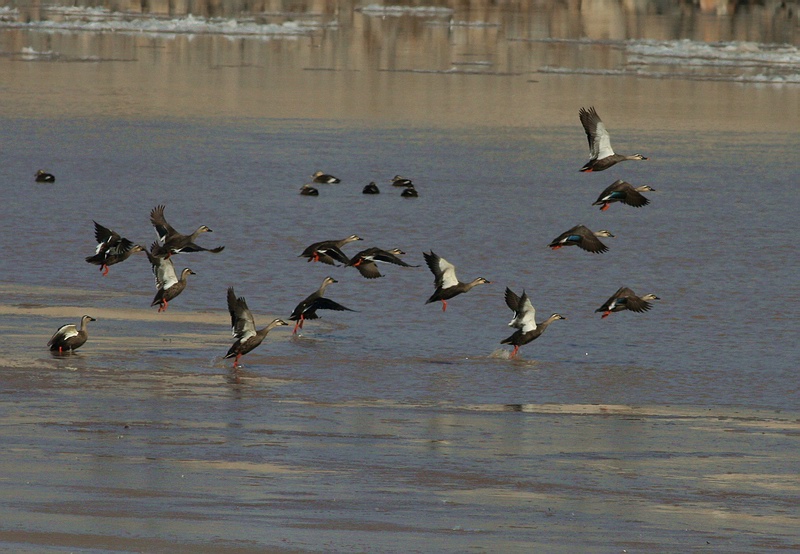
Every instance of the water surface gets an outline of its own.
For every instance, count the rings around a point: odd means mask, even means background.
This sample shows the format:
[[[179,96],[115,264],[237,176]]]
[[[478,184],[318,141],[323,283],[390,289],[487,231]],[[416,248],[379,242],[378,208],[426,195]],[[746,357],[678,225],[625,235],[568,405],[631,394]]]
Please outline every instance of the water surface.
[[[768,84],[681,75],[590,74],[580,67],[617,68],[618,39],[703,39],[692,32],[654,36],[669,15],[626,14],[639,31],[602,39],[583,26],[541,32],[541,17],[487,11],[468,20],[496,25],[454,25],[439,13],[378,16],[348,7],[335,14],[310,5],[317,28],[301,36],[248,38],[206,33],[111,33],[85,28],[53,30],[37,23],[0,29],[2,182],[0,287],[3,468],[0,544],[12,551],[307,551],[668,552],[707,548],[734,553],[798,548],[797,479],[797,248],[783,236],[796,220],[797,89],[789,82]],[[185,233],[204,223],[215,231],[199,239],[206,246],[226,245],[224,253],[177,256],[197,274],[164,315],[147,308],[155,292],[144,256],[113,266],[107,278],[82,260],[94,250],[92,219],[146,245],[154,239],[148,211],[163,202],[169,223]],[[229,285],[246,298],[259,324],[287,314],[328,275],[340,280],[326,294],[358,312],[328,312],[293,339],[290,328],[277,329],[236,373],[222,357],[231,343],[224,292]],[[416,268],[382,267],[384,278],[368,282],[353,269],[306,263],[298,254],[310,243],[353,233],[366,239],[345,249],[351,255],[362,246],[400,247]],[[566,315],[512,361],[499,341],[511,334],[504,287],[530,293],[541,321],[554,311]],[[617,151],[651,157],[592,175],[577,172],[589,155],[576,110],[594,104],[607,124]],[[462,281],[481,276],[493,281],[449,302],[448,311],[423,303],[434,289],[421,252],[432,249],[455,264]],[[576,223],[612,230],[608,254],[592,255],[573,247],[550,252],[546,243]],[[591,205],[601,190],[617,178],[657,188],[644,209],[615,205],[603,213]],[[647,314],[620,313],[603,320],[594,311],[622,284],[661,297]],[[93,314],[89,342],[73,356],[51,357],[44,346],[55,328]],[[301,197],[297,190],[317,168],[342,177],[341,185],[320,186],[320,197]],[[414,179],[421,197],[404,200],[388,180],[398,173]],[[784,29],[781,40],[792,45],[793,26],[760,26],[762,12],[746,17],[750,29]],[[556,49],[573,58],[571,72],[538,71],[567,64],[546,59]],[[33,174],[40,167],[57,174],[56,186],[33,184]],[[380,196],[360,194],[369,180],[379,183]],[[716,15],[718,25],[744,15]],[[558,37],[594,43],[538,41]]]

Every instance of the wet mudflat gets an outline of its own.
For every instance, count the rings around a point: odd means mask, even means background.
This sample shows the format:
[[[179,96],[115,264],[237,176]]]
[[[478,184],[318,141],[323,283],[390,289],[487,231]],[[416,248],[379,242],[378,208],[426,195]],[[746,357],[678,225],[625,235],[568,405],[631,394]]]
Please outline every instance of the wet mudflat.
[[[673,74],[633,47],[570,14],[560,34],[494,11],[421,16],[419,10],[383,18],[354,9],[351,20],[312,6],[318,26],[312,33],[262,40],[218,34],[115,31],[14,26],[0,30],[2,118],[0,308],[0,477],[0,546],[11,551],[146,552],[380,551],[385,552],[649,552],[794,550],[800,547],[796,458],[800,428],[796,339],[799,259],[794,242],[776,239],[776,232],[795,226],[798,97],[785,52],[739,74],[698,68]],[[146,257],[135,256],[103,276],[82,258],[93,253],[93,219],[145,245],[154,239],[148,211],[163,202],[170,222],[185,233],[204,223],[215,229],[202,244],[227,246],[223,253],[178,255],[175,263],[198,273],[163,315],[148,307],[155,291]],[[290,328],[275,329],[237,372],[222,357],[232,342],[224,294],[229,285],[247,299],[259,325],[287,314],[328,275],[340,280],[327,294],[358,313],[329,312],[293,338]],[[366,240],[347,247],[399,247],[418,268],[382,267],[382,279],[364,280],[354,269],[307,263],[297,255],[310,243],[353,233]],[[566,316],[511,361],[500,341],[510,334],[504,287],[531,294],[540,321],[555,311]],[[650,156],[597,174],[577,172],[589,157],[576,110],[595,104],[620,151]],[[455,264],[463,281],[482,276],[493,281],[441,306],[423,304],[434,288],[421,252],[432,249]],[[606,254],[546,249],[548,241],[577,223],[614,232]],[[648,314],[618,313],[602,321],[594,310],[622,284],[661,297]],[[618,178],[655,187],[645,208],[590,206],[601,190]],[[94,315],[88,343],[72,356],[51,356],[44,346],[55,328]],[[638,16],[632,39],[667,38],[669,16]],[[301,197],[298,189],[317,168],[340,176],[342,185],[320,186],[320,197]],[[415,179],[421,197],[404,200],[388,181],[396,173]],[[734,42],[725,51],[753,52],[734,25],[715,39]],[[40,166],[57,174],[57,186],[35,185],[32,175]],[[751,14],[749,30],[766,45],[776,37],[757,34],[765,14]],[[666,54],[679,60],[700,45],[677,43]],[[791,44],[793,26],[765,25]],[[379,182],[380,196],[361,195],[368,181]],[[593,43],[541,41],[587,36]]]

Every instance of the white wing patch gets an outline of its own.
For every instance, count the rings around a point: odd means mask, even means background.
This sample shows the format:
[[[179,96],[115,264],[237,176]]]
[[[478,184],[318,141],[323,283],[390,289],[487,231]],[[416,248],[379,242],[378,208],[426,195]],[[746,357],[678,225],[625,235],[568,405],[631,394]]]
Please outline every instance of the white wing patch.
[[[598,121],[596,125],[593,147],[592,157],[595,159],[603,159],[615,155],[610,143],[610,136],[602,121]]]
[[[520,329],[525,333],[535,330],[537,327],[535,320],[535,309],[526,293],[523,293],[523,295],[520,299],[515,316],[509,324],[511,326]]]
[[[159,265],[153,267],[157,288],[165,290],[178,283],[178,279],[176,275],[174,265],[171,259],[167,258],[159,258]]]
[[[440,257],[438,263],[440,269],[442,273],[442,288],[446,289],[456,285],[459,283],[458,279],[455,273],[455,266],[450,263],[446,260]]]

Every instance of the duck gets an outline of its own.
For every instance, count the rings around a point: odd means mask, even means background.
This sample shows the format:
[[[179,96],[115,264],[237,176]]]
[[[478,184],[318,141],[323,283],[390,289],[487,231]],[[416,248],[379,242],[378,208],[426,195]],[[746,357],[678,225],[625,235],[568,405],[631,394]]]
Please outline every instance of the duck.
[[[59,354],[65,351],[72,352],[84,344],[88,338],[87,323],[90,321],[96,321],[96,319],[88,315],[83,315],[80,321],[79,327],[73,324],[67,324],[60,327],[54,334],[47,344],[50,351],[58,351]]]
[[[418,193],[414,186],[412,185],[404,189],[401,193],[401,197],[410,198],[416,198],[418,197]]]
[[[442,301],[442,312],[446,311],[448,300],[460,294],[467,292],[476,286],[482,284],[490,284],[491,282],[481,276],[468,283],[460,282],[457,277],[455,271],[455,266],[443,258],[437,255],[432,251],[423,253],[425,261],[435,278],[434,283],[436,288],[434,293],[426,302],[426,304],[438,301]]]
[[[379,194],[380,192],[379,188],[375,182],[371,182],[363,188],[362,191],[363,194]]]
[[[55,183],[55,175],[48,173],[41,169],[40,169],[34,174],[35,177],[35,181],[41,183]]]
[[[613,312],[628,310],[639,313],[645,312],[651,309],[652,305],[650,301],[661,299],[654,294],[647,294],[641,297],[637,296],[630,288],[624,286],[619,289],[599,308],[594,312],[604,312],[600,319],[608,317]]]
[[[612,202],[621,202],[624,204],[638,208],[650,204],[649,200],[640,193],[650,191],[656,191],[652,187],[645,185],[635,187],[626,181],[621,180],[617,180],[606,188],[592,205],[594,206],[599,205],[601,211],[607,210]]]
[[[403,177],[399,175],[395,175],[391,181],[393,186],[402,187],[408,187],[413,186],[412,180]]]
[[[567,320],[562,314],[554,313],[544,321],[537,324],[535,320],[535,309],[524,289],[521,297],[507,287],[505,293],[505,302],[514,313],[514,317],[508,325],[517,329],[512,335],[501,341],[501,344],[509,344],[515,346],[510,356],[513,360],[517,355],[520,347],[529,343],[541,336],[549,325],[554,321],[561,319]]]
[[[227,291],[227,304],[231,319],[232,334],[237,340],[229,349],[224,359],[235,357],[233,365],[234,370],[238,367],[240,358],[260,345],[269,332],[277,326],[286,326],[290,324],[279,318],[273,319],[266,327],[256,330],[254,318],[248,307],[244,297],[237,297],[232,286]]]
[[[593,232],[583,225],[578,225],[556,237],[548,246],[554,250],[556,250],[564,246],[575,245],[586,251],[593,253],[603,253],[608,251],[608,247],[599,240],[598,237],[615,237],[608,230],[601,230],[597,232]]]
[[[107,276],[109,270],[109,266],[124,261],[134,253],[144,251],[144,247],[122,237],[117,233],[93,221],[95,228],[95,237],[98,243],[95,255],[84,258],[86,262],[92,264],[99,265],[103,276]]]
[[[407,263],[398,257],[406,254],[401,250],[396,248],[388,250],[383,250],[377,247],[373,247],[368,249],[363,250],[352,257],[350,261],[347,265],[350,267],[355,267],[364,278],[371,279],[379,278],[383,276],[378,269],[376,262],[390,263],[404,267],[420,267]]]
[[[145,250],[152,267],[155,278],[156,286],[158,290],[150,306],[159,305],[158,313],[166,310],[169,302],[182,293],[187,284],[187,276],[197,274],[189,268],[184,268],[181,272],[180,277],[177,276],[173,262],[170,256],[161,256],[156,254],[160,248],[157,243],[153,243],[149,252]]]
[[[207,249],[198,245],[194,242],[201,234],[213,231],[209,227],[202,225],[190,235],[179,234],[166,220],[164,216],[165,205],[159,205],[151,210],[150,217],[151,222],[157,233],[159,242],[163,245],[157,249],[156,255],[163,255],[168,257],[174,253],[207,251],[213,253],[220,253],[225,247],[221,246],[211,249]]]
[[[591,172],[602,171],[620,162],[630,160],[648,160],[642,154],[624,155],[616,154],[611,147],[610,136],[594,107],[590,107],[588,110],[582,107],[579,111],[579,118],[586,133],[589,145],[591,159],[581,168],[580,172]]]
[[[330,284],[339,282],[331,277],[326,277],[323,281],[319,289],[310,295],[296,306],[289,319],[296,322],[293,332],[294,335],[298,329],[302,329],[304,321],[307,319],[312,320],[320,317],[315,312],[320,309],[324,309],[340,311],[355,311],[344,306],[332,300],[323,297],[325,290]]]
[[[341,180],[333,175],[323,173],[322,171],[317,171],[311,176],[314,183],[331,184],[336,184],[341,182]]]
[[[318,196],[319,192],[317,188],[314,187],[309,184],[304,184],[300,189],[300,195],[313,196]]]
[[[351,242],[364,240],[354,234],[340,240],[330,240],[317,242],[308,246],[298,257],[307,257],[309,262],[316,261],[335,266],[337,261],[345,265],[349,265],[350,259],[340,250],[343,246]]]

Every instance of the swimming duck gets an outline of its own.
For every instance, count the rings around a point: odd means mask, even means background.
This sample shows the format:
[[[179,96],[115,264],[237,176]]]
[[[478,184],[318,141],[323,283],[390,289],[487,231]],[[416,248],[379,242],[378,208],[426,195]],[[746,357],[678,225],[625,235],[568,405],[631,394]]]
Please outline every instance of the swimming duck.
[[[39,169],[35,174],[35,181],[42,183],[55,183],[55,176],[49,173],[48,173],[41,169]]]
[[[73,324],[68,324],[61,326],[47,343],[49,350],[61,353],[65,351],[73,351],[83,345],[88,339],[87,323],[90,321],[96,321],[96,319],[88,315],[84,315],[81,319],[80,324],[80,329]]]
[[[414,186],[412,185],[404,189],[401,193],[401,197],[412,198],[416,198],[418,197],[418,193]]]
[[[640,313],[650,310],[652,306],[649,301],[661,299],[654,294],[649,294],[639,297],[629,288],[622,287],[600,307],[594,312],[603,312],[602,318],[606,318],[613,312],[628,310],[635,312]]]
[[[635,187],[629,183],[622,180],[617,180],[606,188],[592,205],[601,205],[600,210],[604,211],[608,209],[610,203],[619,201],[624,204],[638,208],[647,205],[650,201],[639,193],[647,191],[656,191],[648,185],[643,185]]]
[[[378,269],[376,262],[390,263],[405,267],[419,267],[407,263],[398,257],[406,253],[399,249],[383,250],[377,247],[373,247],[361,251],[354,256],[347,265],[351,267],[355,267],[363,277],[370,279],[378,278],[383,276]]]
[[[341,181],[340,179],[329,174],[326,174],[321,171],[317,171],[311,176],[314,183],[333,184],[340,183]]]
[[[395,175],[391,180],[393,186],[404,187],[408,187],[413,186],[413,182],[409,179],[403,177],[399,175]]]
[[[375,182],[371,182],[363,188],[362,193],[365,194],[379,194],[380,192],[379,188],[378,187]]]
[[[610,135],[593,106],[587,110],[583,107],[579,111],[579,117],[588,138],[591,159],[579,170],[585,172],[602,171],[622,161],[631,160],[645,160],[649,159],[640,154],[626,155],[615,154],[610,143]]]
[[[316,242],[308,246],[298,257],[307,257],[309,262],[313,261],[317,261],[331,265],[336,265],[336,261],[345,265],[349,264],[350,260],[341,250],[343,246],[351,242],[363,240],[356,235],[352,235],[340,240],[332,240]]]
[[[556,250],[564,246],[573,245],[577,245],[582,249],[592,253],[602,253],[607,251],[608,247],[601,242],[597,237],[615,237],[608,230],[602,230],[597,232],[593,232],[583,225],[578,225],[556,237],[548,246],[554,250]]]
[[[289,319],[297,322],[294,327],[293,334],[303,327],[304,320],[308,319],[311,320],[319,318],[315,311],[323,309],[342,311],[354,311],[323,296],[327,285],[339,282],[331,277],[326,277],[323,281],[319,289],[310,295],[296,306]]]
[[[98,243],[95,255],[91,256],[85,258],[86,262],[100,266],[103,276],[107,275],[109,271],[109,266],[124,261],[134,253],[146,250],[140,245],[136,245],[126,238],[122,238],[119,234],[101,225],[94,221],[95,229],[95,236]]]
[[[178,279],[171,257],[165,256],[160,256],[155,253],[159,250],[157,242],[152,244],[150,252],[145,251],[151,264],[155,278],[156,286],[158,290],[150,306],[159,305],[158,313],[164,311],[168,308],[168,302],[172,300],[180,294],[185,288],[187,284],[187,275],[196,273],[188,268],[184,268]]]
[[[233,368],[237,367],[240,358],[260,345],[271,329],[279,326],[285,326],[289,324],[281,319],[274,319],[264,328],[256,330],[253,316],[247,305],[244,297],[236,297],[233,287],[228,287],[227,292],[227,304],[231,318],[232,334],[237,340],[229,349],[224,359],[235,357]]]
[[[224,249],[224,245],[211,249],[207,249],[198,245],[194,242],[202,233],[211,232],[213,231],[203,224],[194,232],[190,235],[184,235],[177,232],[166,220],[164,216],[165,205],[159,205],[152,209],[150,215],[150,219],[152,224],[156,230],[158,238],[162,245],[157,250],[155,255],[164,255],[168,256],[174,253],[185,252],[194,252],[207,251],[213,253],[219,253]]]
[[[319,194],[319,190],[309,184],[305,184],[301,187],[300,191],[300,195],[313,196],[318,196]]]
[[[435,277],[434,283],[436,287],[435,292],[425,303],[431,303],[438,300],[442,302],[442,311],[446,311],[447,305],[447,301],[457,295],[467,292],[477,285],[482,284],[490,284],[491,282],[482,277],[478,277],[469,283],[460,282],[457,277],[455,271],[455,266],[431,251],[430,253],[423,252],[426,263]]]
[[[521,297],[506,287],[505,296],[505,300],[510,309],[514,312],[514,318],[508,325],[518,329],[511,336],[501,341],[501,344],[509,344],[515,346],[509,358],[515,358],[520,347],[531,342],[539,337],[553,321],[566,318],[558,313],[554,313],[546,320],[537,324],[535,321],[535,310],[530,300],[524,290]]]

